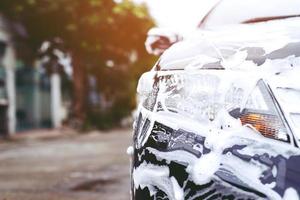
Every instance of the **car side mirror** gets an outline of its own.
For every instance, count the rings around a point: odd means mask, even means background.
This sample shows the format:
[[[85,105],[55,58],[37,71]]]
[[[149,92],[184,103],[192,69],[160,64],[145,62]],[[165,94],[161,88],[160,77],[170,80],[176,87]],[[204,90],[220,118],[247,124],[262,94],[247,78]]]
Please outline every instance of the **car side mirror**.
[[[146,49],[149,54],[158,55],[156,56],[160,55],[167,49],[175,43],[176,43],[182,40],[183,38],[179,34],[167,29],[154,27],[156,28],[153,28],[148,31],[147,38],[145,43]]]

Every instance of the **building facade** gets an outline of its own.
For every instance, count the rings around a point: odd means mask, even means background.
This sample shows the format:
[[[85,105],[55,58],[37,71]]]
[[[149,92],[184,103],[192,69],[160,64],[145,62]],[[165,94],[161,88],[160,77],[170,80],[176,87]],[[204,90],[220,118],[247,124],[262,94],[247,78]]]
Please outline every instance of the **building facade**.
[[[57,128],[61,126],[64,119],[67,115],[66,110],[63,105],[61,87],[61,78],[59,74],[54,74],[50,75],[44,72],[42,65],[38,62],[32,66],[28,66],[18,59],[16,52],[12,34],[9,28],[9,25],[4,18],[0,16],[0,43],[2,47],[2,56],[0,56],[0,124],[1,122],[0,133],[1,135],[1,126],[7,129],[2,131],[2,135],[7,134],[11,135],[20,131],[38,128]],[[1,118],[1,112],[3,116]]]

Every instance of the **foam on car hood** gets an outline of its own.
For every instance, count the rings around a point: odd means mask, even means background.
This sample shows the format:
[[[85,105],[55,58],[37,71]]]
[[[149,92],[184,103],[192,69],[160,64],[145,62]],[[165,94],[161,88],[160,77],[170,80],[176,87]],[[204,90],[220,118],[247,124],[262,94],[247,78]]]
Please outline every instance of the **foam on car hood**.
[[[216,66],[226,68],[244,68],[262,66],[269,60],[285,59],[291,56],[300,57],[300,30],[299,28],[300,18],[290,18],[288,19],[271,21],[252,24],[243,24],[230,26],[226,26],[209,30],[199,30],[182,41],[175,44],[165,51],[161,57],[159,63],[159,70],[190,69],[198,69]]]

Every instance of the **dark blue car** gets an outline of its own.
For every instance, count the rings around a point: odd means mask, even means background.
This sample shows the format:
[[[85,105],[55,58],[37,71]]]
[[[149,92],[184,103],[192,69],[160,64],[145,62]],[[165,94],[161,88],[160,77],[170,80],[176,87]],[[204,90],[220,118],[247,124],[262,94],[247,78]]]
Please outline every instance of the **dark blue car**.
[[[300,130],[300,17],[250,24],[242,24],[207,30],[200,30],[188,38],[175,44],[166,50],[150,72],[145,73],[140,79],[138,88],[139,102],[138,112],[134,125],[134,141],[132,159],[132,200],[204,200],[220,199],[227,200],[260,199],[273,199],[298,200],[300,193],[300,152],[299,148]]]

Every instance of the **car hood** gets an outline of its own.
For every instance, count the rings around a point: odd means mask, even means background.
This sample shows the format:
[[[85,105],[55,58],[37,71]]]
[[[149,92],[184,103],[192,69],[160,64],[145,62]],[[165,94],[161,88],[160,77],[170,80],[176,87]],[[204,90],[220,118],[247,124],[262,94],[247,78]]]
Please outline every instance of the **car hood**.
[[[161,57],[154,70],[171,70],[186,69],[190,70],[216,68],[231,68],[235,69],[244,68],[251,68],[259,66],[264,67],[270,67],[270,62],[281,60],[286,60],[292,57],[300,57],[300,31],[299,26],[300,22],[300,18],[296,17],[287,19],[264,22],[253,24],[244,24],[220,27],[208,30],[198,30],[182,41],[175,44],[165,51]],[[280,66],[272,64],[272,69]]]

